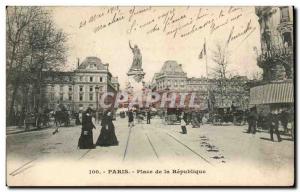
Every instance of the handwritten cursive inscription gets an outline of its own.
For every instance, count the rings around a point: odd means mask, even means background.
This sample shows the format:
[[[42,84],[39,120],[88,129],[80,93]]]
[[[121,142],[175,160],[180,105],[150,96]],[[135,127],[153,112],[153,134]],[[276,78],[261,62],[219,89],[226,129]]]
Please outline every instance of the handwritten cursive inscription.
[[[228,43],[229,43],[241,37],[246,35],[250,32],[251,33],[257,28],[253,27],[252,28],[251,20],[249,20],[249,22],[247,24],[246,28],[241,31],[237,32],[235,32],[235,27],[233,26],[228,38]]]
[[[112,26],[121,24],[126,26],[125,31],[126,29],[127,34],[138,33],[144,33],[147,35],[153,34],[159,32],[160,34],[168,36],[172,38],[185,38],[198,32],[205,30],[212,34],[230,24],[235,25],[240,19],[244,18],[243,12],[243,8],[237,7],[232,7],[216,9],[213,11],[207,8],[180,7],[164,7],[160,8],[148,6],[146,7],[137,7],[121,8],[117,6],[107,7],[79,22],[79,29],[81,29],[88,25],[93,25],[93,32],[96,33],[109,28]],[[234,26],[230,34],[229,41],[233,41],[244,35],[245,35],[254,30],[251,24],[251,19],[244,30],[238,31]]]

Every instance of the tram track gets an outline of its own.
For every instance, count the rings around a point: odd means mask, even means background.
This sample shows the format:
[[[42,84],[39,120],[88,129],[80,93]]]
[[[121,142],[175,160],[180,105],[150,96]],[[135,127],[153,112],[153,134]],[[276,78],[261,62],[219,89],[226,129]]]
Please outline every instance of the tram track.
[[[37,158],[32,160],[31,160],[22,165],[10,173],[9,174],[9,175],[14,176],[15,176],[35,166],[31,164],[33,163],[33,162],[37,160]]]
[[[81,160],[93,149],[91,149],[87,150],[85,153],[84,152],[78,160]]]
[[[146,141],[149,145],[149,148],[153,153],[155,157],[155,158],[159,160],[159,156],[157,151],[151,138],[147,133],[147,129],[145,127],[141,126],[135,131],[140,131],[141,135],[141,136],[145,138],[145,143]],[[125,149],[123,155],[123,161],[126,161],[128,154],[129,148],[130,150],[132,146],[130,145],[132,137],[133,130],[133,127],[132,126],[129,130],[127,139]]]
[[[149,137],[147,133],[145,133],[145,134],[150,145],[157,159],[159,160],[159,157],[157,152],[154,146]]]
[[[132,130],[132,126],[131,128],[130,126],[129,131],[126,143],[125,149],[123,155],[123,160],[124,162],[128,151],[129,143],[130,138]]]
[[[190,147],[179,139],[177,138],[172,134],[167,132],[160,129],[158,132],[153,129],[152,130],[148,130],[153,134],[156,134],[156,136],[160,137],[162,141],[167,141],[165,140],[166,138],[162,135],[165,134],[172,140],[168,140],[171,141],[172,141],[178,144],[178,146],[180,146],[182,147],[196,156],[206,163],[212,166],[213,166],[213,163],[211,162],[201,154]],[[156,143],[154,142],[153,142],[147,133],[145,133],[149,143],[157,158],[160,159],[160,156],[153,143]],[[172,152],[173,150],[176,154],[177,153],[175,149],[175,152],[173,147]],[[167,146],[171,143],[165,143]],[[176,149],[176,144],[175,147]],[[161,134],[162,133],[164,134]]]
[[[213,164],[208,160],[200,154],[181,141],[177,138],[175,137],[171,134],[164,131],[165,134],[167,135],[179,144],[185,148],[189,150],[188,151],[192,152],[192,153],[207,163],[213,166]]]

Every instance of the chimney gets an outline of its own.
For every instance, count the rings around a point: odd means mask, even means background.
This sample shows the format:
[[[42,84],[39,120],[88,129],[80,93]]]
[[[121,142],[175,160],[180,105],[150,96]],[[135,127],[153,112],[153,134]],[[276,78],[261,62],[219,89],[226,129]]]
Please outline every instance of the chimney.
[[[77,59],[77,69],[79,67],[80,63],[80,59],[78,57]]]

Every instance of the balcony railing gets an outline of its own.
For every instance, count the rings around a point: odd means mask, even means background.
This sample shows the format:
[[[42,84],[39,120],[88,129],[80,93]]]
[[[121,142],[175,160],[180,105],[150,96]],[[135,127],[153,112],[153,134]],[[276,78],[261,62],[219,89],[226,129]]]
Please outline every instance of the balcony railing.
[[[293,51],[292,47],[286,47],[288,48],[283,48],[277,49],[279,48],[273,48],[270,50],[265,51],[258,57],[258,61],[261,62],[267,60],[279,58],[284,58],[289,57],[293,55]]]

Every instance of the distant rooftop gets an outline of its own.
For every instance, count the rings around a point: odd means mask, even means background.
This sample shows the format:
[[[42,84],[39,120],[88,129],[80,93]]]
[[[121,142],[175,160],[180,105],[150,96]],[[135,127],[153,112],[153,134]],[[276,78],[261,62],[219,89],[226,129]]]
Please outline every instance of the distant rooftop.
[[[172,74],[177,73],[181,73],[185,74],[185,73],[182,68],[182,65],[177,63],[178,62],[173,60],[169,60],[165,62],[161,69],[160,73]]]
[[[96,68],[98,70],[107,70],[106,64],[107,66],[109,64],[107,64],[102,63],[101,59],[97,58],[99,57],[89,56],[91,57],[86,57],[81,63],[78,67],[78,69],[89,69],[91,67]]]

